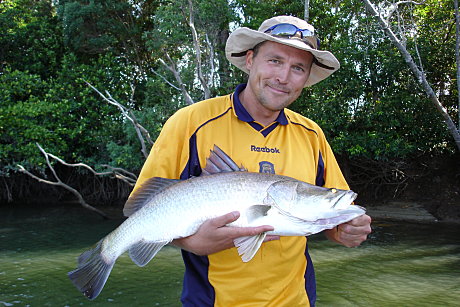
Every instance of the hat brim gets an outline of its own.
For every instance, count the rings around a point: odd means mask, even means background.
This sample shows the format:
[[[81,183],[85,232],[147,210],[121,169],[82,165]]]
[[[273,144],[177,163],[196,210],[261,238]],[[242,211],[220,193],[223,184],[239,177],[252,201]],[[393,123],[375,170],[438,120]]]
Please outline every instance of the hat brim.
[[[304,87],[310,86],[319,82],[330,76],[334,72],[340,68],[340,63],[334,55],[328,51],[314,49],[300,40],[296,39],[291,39],[272,36],[268,34],[248,28],[243,27],[234,31],[229,37],[227,41],[225,50],[227,59],[234,65],[243,71],[249,73],[246,67],[246,61],[245,52],[252,49],[258,44],[264,41],[271,41],[297,48],[312,53],[316,60],[313,63],[311,68],[310,75]]]

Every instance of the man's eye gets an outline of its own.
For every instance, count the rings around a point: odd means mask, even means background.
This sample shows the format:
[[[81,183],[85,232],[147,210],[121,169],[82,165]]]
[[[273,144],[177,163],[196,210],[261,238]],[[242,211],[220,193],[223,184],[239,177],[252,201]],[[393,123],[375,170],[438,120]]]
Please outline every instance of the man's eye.
[[[293,69],[297,71],[303,72],[304,70],[302,67],[298,66],[294,66]]]
[[[274,59],[269,60],[270,62],[276,64],[280,64],[281,63],[280,60]]]

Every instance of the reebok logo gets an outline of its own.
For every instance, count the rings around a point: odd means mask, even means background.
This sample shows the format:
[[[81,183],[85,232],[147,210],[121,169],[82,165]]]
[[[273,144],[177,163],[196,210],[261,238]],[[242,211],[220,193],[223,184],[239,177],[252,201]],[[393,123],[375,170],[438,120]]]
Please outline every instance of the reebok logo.
[[[251,151],[255,152],[259,152],[274,153],[279,154],[280,152],[280,150],[279,149],[275,147],[276,148],[262,147],[258,147],[254,145],[251,145]]]

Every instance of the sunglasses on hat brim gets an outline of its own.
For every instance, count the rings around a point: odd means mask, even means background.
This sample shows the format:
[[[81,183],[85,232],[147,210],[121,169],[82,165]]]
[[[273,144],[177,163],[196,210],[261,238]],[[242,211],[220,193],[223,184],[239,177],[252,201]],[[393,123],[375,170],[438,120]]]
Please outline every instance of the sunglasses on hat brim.
[[[264,33],[268,34],[275,37],[285,38],[292,39],[296,39],[300,40],[309,46],[314,49],[320,49],[320,41],[315,35],[314,31],[307,29],[301,29],[296,26],[292,24],[286,23],[282,23],[280,24],[276,24],[264,31]],[[313,42],[317,42],[315,47],[312,43],[312,39],[313,37]]]
[[[314,31],[307,29],[301,29],[296,26],[292,24],[285,23],[281,23],[273,26],[263,32],[274,37],[286,38],[290,39],[292,38],[300,40],[310,47],[314,49],[319,49],[320,44],[320,40],[314,35]],[[326,65],[318,61],[317,57],[313,57],[313,62],[320,67],[324,69],[331,70],[335,69]],[[248,50],[236,53],[231,53],[231,57],[242,57],[247,54]],[[316,39],[317,47],[313,46],[311,42],[307,39],[310,38]]]

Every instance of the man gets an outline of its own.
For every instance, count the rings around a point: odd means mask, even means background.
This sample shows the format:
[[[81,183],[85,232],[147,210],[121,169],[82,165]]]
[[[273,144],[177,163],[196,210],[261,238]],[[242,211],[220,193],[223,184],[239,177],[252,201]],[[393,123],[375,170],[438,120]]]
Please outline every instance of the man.
[[[210,150],[216,144],[228,154],[236,163],[244,165],[250,172],[269,172],[288,176],[320,186],[349,189],[321,129],[312,121],[285,108],[299,97],[303,88],[321,81],[339,68],[339,62],[330,52],[318,50],[319,41],[314,35],[314,28],[303,20],[289,16],[278,16],[265,21],[257,31],[246,28],[239,28],[231,34],[226,44],[226,55],[230,62],[249,74],[248,83],[238,86],[233,94],[206,100],[180,110],[167,121],[151,152],[141,172],[136,188],[147,179],[154,176],[186,179],[200,174]],[[184,286],[181,300],[184,306],[313,306],[316,298],[315,277],[305,237],[269,237],[252,260],[246,263],[242,262],[233,244],[233,238],[259,234],[273,229],[270,225],[244,228],[228,227],[224,226],[240,217],[238,212],[231,212],[226,215],[206,221],[194,235],[173,241],[174,245],[181,247],[185,266]],[[351,247],[360,245],[370,232],[370,217],[364,215],[326,232],[327,238],[346,246]]]

